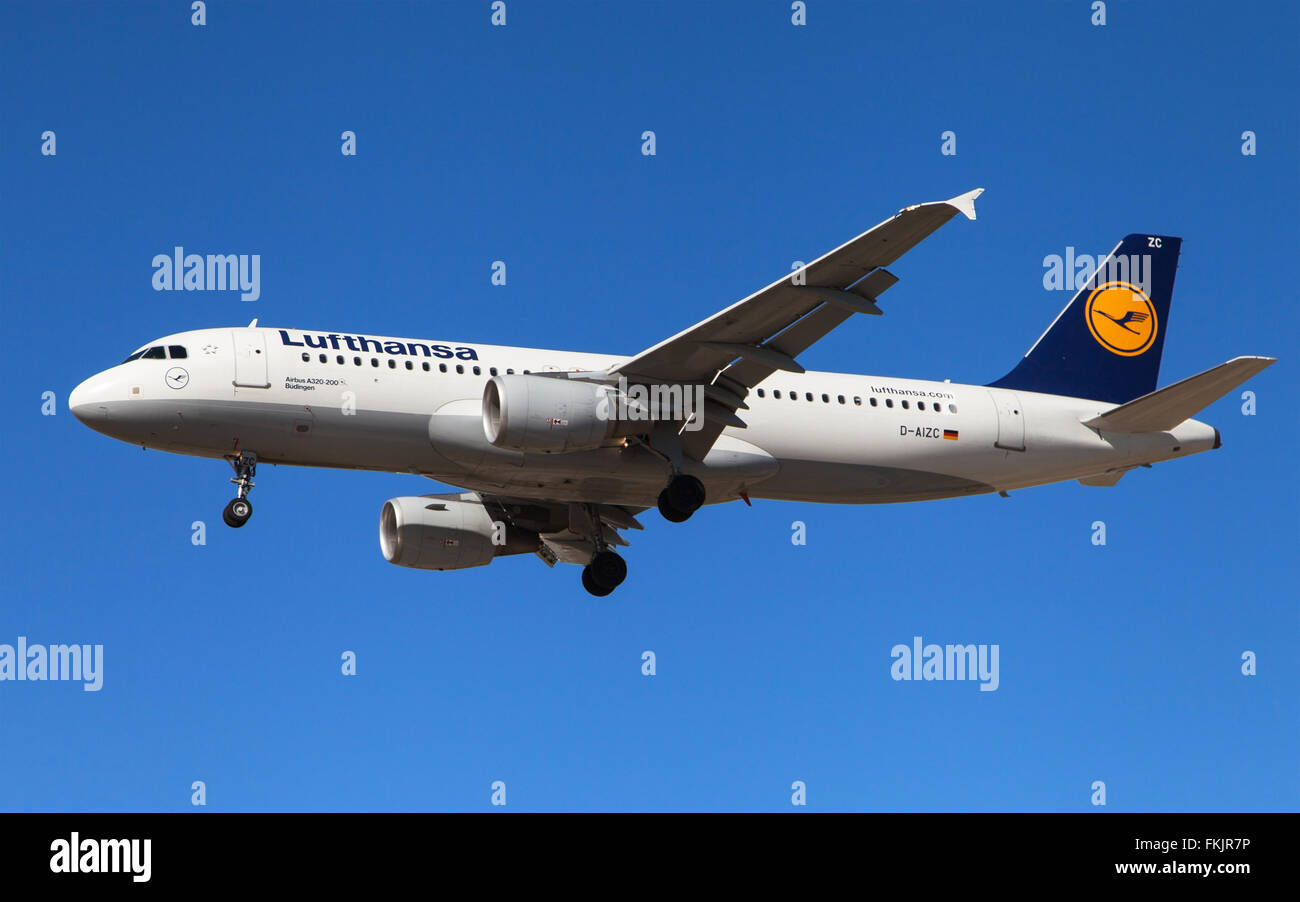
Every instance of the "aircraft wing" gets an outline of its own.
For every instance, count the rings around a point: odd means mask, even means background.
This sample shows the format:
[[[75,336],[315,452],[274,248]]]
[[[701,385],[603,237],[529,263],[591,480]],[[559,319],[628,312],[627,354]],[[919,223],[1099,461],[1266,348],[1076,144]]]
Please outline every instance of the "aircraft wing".
[[[706,386],[703,429],[682,432],[683,450],[690,458],[703,459],[724,427],[745,425],[737,410],[748,409],[743,400],[750,389],[777,370],[804,372],[795,357],[855,313],[880,315],[875,299],[899,280],[885,269],[958,213],[975,220],[974,202],[984,189],[976,189],[952,199],[911,206],[810,263],[692,327],[644,351],[610,372],[635,384],[701,384]]]

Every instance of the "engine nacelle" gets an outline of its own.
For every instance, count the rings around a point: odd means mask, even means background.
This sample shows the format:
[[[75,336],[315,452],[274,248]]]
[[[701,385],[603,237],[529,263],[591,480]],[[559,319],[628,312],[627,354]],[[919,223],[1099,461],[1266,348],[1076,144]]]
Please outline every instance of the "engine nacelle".
[[[397,565],[419,569],[452,570],[487,565],[497,555],[519,553],[536,550],[538,537],[534,534],[510,530],[498,534],[506,540],[504,544],[493,544],[495,526],[493,517],[474,493],[393,498],[385,502],[381,512],[380,546],[386,560]]]
[[[597,449],[620,433],[620,424],[614,415],[617,411],[617,394],[614,388],[582,381],[532,375],[498,375],[486,383],[483,399],[483,427],[486,438],[493,446],[524,452],[569,452]]]

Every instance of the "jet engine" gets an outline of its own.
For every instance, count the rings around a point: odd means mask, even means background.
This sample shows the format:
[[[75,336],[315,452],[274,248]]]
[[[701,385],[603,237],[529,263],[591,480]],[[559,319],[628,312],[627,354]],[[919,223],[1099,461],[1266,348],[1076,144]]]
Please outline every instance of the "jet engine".
[[[486,383],[483,399],[483,428],[487,440],[496,447],[525,452],[565,452],[591,450],[601,447],[611,439],[635,432],[635,424],[618,421],[617,390],[613,387],[559,377],[528,375],[498,375]]]
[[[381,511],[380,530],[380,546],[386,560],[397,565],[425,570],[454,570],[486,565],[496,556],[536,551],[538,544],[538,534],[507,527],[504,519],[496,518],[474,492],[460,494],[394,498],[386,501]]]

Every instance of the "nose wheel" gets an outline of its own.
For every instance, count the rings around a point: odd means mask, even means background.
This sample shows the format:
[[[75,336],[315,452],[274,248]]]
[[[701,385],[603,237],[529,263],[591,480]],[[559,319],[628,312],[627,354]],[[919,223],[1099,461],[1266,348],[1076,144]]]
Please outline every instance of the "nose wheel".
[[[237,498],[230,501],[223,510],[223,521],[232,528],[238,528],[243,526],[251,516],[252,510],[251,504],[247,499]]]
[[[237,496],[227,504],[223,511],[222,518],[228,527],[239,528],[246,524],[251,517],[252,505],[247,496],[256,483],[252,482],[256,472],[257,457],[253,452],[241,452],[238,458],[228,459],[236,475],[229,481],[237,486]]]

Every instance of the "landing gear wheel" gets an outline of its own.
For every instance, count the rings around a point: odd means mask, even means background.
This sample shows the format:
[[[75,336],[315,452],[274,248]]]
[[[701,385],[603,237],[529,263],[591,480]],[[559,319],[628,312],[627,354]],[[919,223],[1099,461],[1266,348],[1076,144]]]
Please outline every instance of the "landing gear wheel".
[[[251,503],[245,498],[237,498],[230,501],[226,506],[222,513],[223,521],[232,528],[239,528],[246,524],[251,517],[252,511]]]
[[[679,474],[669,484],[666,489],[674,507],[693,512],[703,505],[706,495],[705,487],[699,479],[691,475]]]
[[[596,583],[592,577],[590,565],[582,570],[582,583],[584,587],[592,596],[603,597],[608,595],[613,591],[613,587],[604,587]]]
[[[666,489],[660,493],[657,503],[658,508],[662,516],[667,520],[674,523],[683,522],[691,516],[691,512],[685,512],[673,507],[671,503],[668,499],[668,493]]]
[[[682,522],[688,519],[704,502],[706,494],[703,484],[694,476],[679,474],[673,478],[659,496],[657,504],[661,514],[671,522]]]
[[[596,553],[587,568],[590,572],[594,583],[599,586],[607,586],[611,591],[616,588],[625,580],[627,573],[627,567],[623,558],[617,553],[607,550]]]

